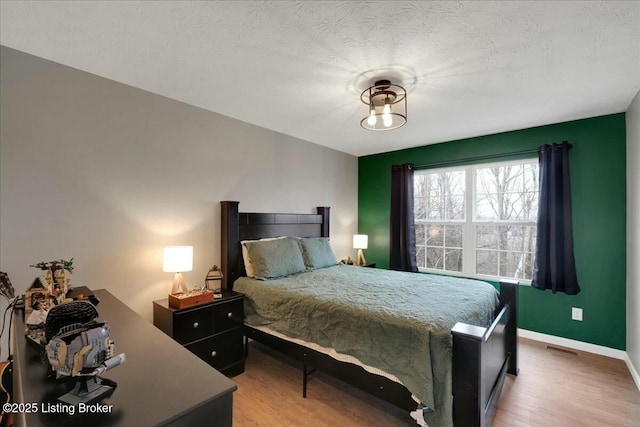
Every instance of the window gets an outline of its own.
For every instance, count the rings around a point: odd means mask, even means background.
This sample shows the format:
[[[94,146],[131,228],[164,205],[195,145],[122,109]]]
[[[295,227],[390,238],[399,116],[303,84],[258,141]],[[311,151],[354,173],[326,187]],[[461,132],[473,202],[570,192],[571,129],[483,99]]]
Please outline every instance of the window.
[[[535,248],[538,195],[538,159],[525,160],[417,171],[414,175],[414,210],[416,234],[417,264],[421,271],[450,272],[454,274],[492,278],[505,277],[531,281],[533,266],[533,256]]]

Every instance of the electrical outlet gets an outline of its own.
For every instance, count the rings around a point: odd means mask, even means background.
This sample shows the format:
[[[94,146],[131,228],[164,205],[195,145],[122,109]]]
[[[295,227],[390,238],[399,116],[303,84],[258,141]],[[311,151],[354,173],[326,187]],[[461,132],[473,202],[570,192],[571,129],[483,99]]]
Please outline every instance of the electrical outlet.
[[[581,321],[583,320],[583,309],[581,308],[572,307],[572,320]]]

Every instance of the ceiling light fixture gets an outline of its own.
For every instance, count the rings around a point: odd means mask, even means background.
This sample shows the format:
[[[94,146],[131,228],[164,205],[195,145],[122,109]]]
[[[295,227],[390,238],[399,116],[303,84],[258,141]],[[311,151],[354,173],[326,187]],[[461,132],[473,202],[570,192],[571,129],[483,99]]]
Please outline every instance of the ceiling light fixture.
[[[374,85],[364,90],[361,95],[361,101],[368,106],[368,115],[361,120],[360,125],[365,129],[377,131],[396,129],[404,125],[407,121],[406,91],[401,85],[393,84],[388,80],[377,80]]]

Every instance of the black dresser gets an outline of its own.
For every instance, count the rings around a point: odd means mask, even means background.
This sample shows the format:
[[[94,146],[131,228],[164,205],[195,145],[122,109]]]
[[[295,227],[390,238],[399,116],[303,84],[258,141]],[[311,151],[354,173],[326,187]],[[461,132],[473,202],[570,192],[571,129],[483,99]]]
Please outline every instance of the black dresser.
[[[111,406],[112,410],[108,413],[91,414],[43,413],[42,403],[55,405],[57,397],[68,391],[65,385],[46,379],[47,368],[41,363],[38,351],[25,342],[23,318],[19,312],[14,318],[14,401],[24,403],[38,403],[36,412],[16,414],[16,426],[166,426],[205,425],[232,426],[233,393],[237,388],[236,384],[201,360],[137,314],[105,290],[99,290],[94,293],[101,300],[97,307],[100,320],[105,320],[111,325],[111,337],[115,343],[116,353],[126,353],[126,363],[104,373],[103,377],[117,382],[117,387],[111,396],[100,402]]]

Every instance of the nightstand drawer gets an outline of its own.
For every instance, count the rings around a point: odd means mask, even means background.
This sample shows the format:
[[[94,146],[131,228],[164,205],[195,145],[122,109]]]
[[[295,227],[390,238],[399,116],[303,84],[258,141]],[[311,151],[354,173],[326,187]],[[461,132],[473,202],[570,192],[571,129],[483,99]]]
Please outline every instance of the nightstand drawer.
[[[174,339],[182,344],[202,339],[214,333],[214,306],[207,306],[205,307],[195,308],[191,310],[182,311],[175,313],[174,322]]]
[[[186,348],[212,366],[217,369],[222,369],[243,359],[243,336],[242,329],[238,328],[185,346]]]
[[[244,319],[243,299],[240,299],[215,306],[215,315],[214,328],[216,333],[225,331],[234,328],[242,326]]]

